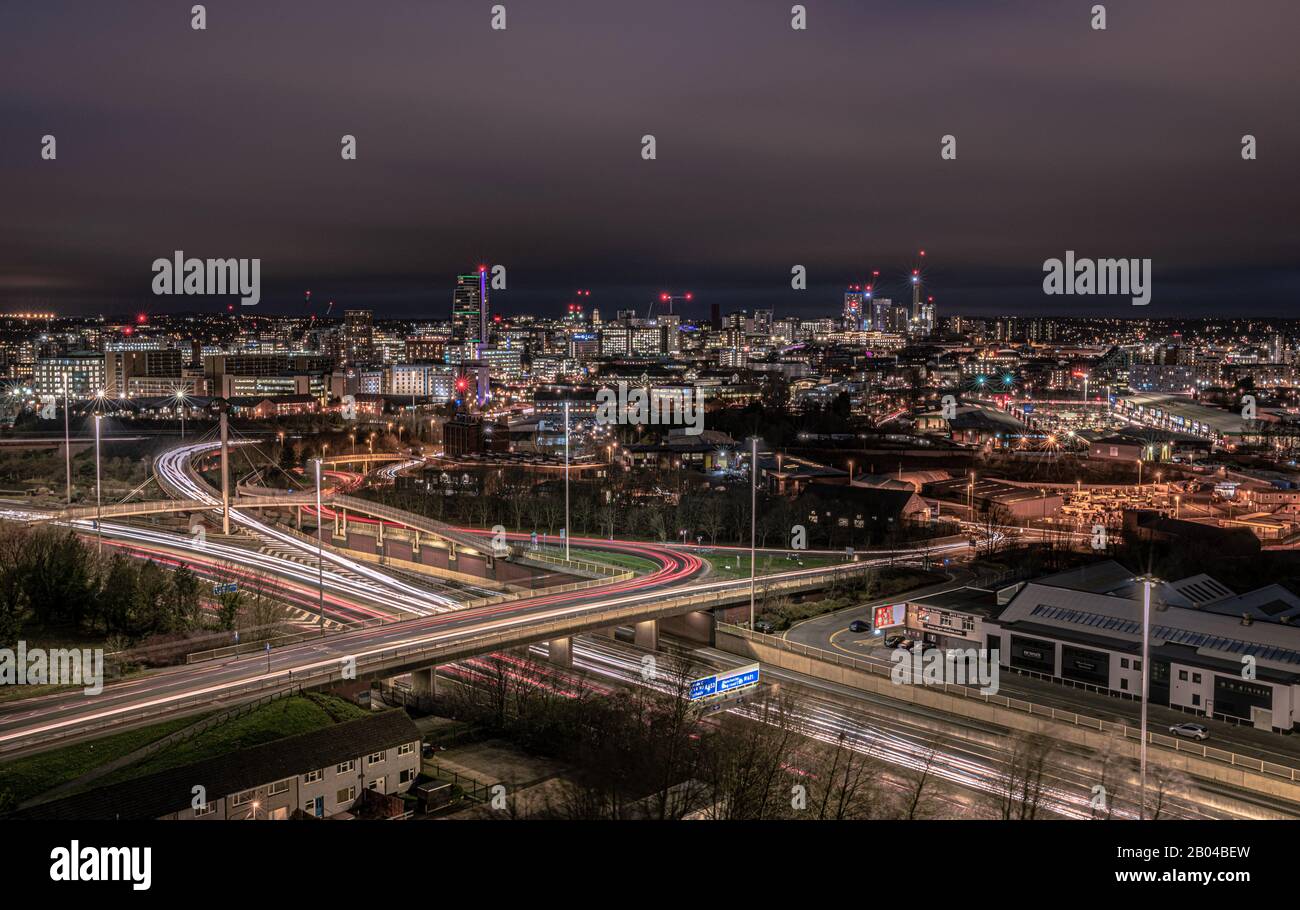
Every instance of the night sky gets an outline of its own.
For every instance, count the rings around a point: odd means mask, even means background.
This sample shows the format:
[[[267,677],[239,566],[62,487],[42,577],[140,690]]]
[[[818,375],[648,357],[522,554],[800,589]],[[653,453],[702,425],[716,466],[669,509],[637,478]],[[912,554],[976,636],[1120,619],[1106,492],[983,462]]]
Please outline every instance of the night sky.
[[[1300,128],[1296,64],[1300,6],[1293,0],[1119,0],[1107,3],[1108,30],[1090,29],[1092,1],[809,0],[807,32],[792,31],[786,0],[506,0],[508,30],[491,31],[489,0],[212,0],[206,31],[192,31],[187,2],[9,2],[0,5],[0,311],[47,306],[66,313],[218,309],[224,302],[152,296],[150,262],[180,249],[196,257],[261,257],[263,312],[301,312],[303,292],[386,315],[446,318],[453,276],[482,262],[506,265],[510,288],[493,299],[499,310],[554,315],[579,287],[604,314],[645,304],[661,290],[694,291],[697,311],[763,306],[809,315],[836,313],[842,287],[881,269],[881,295],[907,299],[906,276],[919,248],[927,249],[927,285],[943,314],[1300,315]],[[1137,309],[1126,298],[1044,297],[1041,263],[1070,249],[1082,256],[1152,258],[1153,303]],[[809,290],[790,290],[790,267],[808,266]],[[40,160],[41,135],[57,136],[58,161]],[[340,160],[341,135],[357,136],[358,161]],[[1242,134],[1258,137],[1259,160],[1241,160]],[[956,135],[958,160],[940,160],[942,135]],[[641,135],[656,136],[658,160],[641,160]]]

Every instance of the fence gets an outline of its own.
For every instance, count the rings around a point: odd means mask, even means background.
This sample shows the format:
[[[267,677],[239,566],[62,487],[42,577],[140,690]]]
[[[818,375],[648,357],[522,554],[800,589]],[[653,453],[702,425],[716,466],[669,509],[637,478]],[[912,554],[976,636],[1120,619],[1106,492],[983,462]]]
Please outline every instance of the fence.
[[[454,786],[459,787],[462,795],[466,798],[479,802],[488,802],[491,798],[493,784],[487,784],[453,770],[444,768],[433,761],[424,760],[423,764],[425,771],[438,779],[451,782]]]
[[[1126,724],[1112,722],[1001,695],[983,693],[976,689],[948,683],[925,686],[943,692],[1107,734],[1119,734],[1125,739],[1141,741],[1141,731]],[[1147,731],[1147,743],[1175,751],[1295,782],[1300,782],[1300,769],[1258,759],[1204,745],[1190,743],[1178,737]],[[891,660],[864,660],[789,641],[783,638],[750,631],[738,626],[719,623],[718,630],[759,644],[829,663],[889,678],[894,666]]]

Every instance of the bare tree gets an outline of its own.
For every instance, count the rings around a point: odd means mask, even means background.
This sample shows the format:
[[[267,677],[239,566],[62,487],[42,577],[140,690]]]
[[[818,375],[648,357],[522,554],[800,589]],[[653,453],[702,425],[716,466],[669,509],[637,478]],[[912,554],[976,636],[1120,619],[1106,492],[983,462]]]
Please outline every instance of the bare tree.
[[[837,742],[820,750],[816,778],[820,797],[816,802],[817,807],[816,818],[822,820],[868,819],[876,816],[879,806],[879,786],[881,766],[878,761],[850,747],[846,733],[841,732]]]
[[[1051,739],[1038,734],[1020,734],[1012,737],[1010,750],[1007,754],[997,787],[992,794],[994,807],[1003,820],[1030,820],[1037,818],[1042,806],[1046,771],[1048,760],[1053,751]]]
[[[1147,817],[1152,820],[1159,820],[1167,809],[1172,798],[1183,796],[1187,793],[1190,784],[1186,776],[1181,772],[1161,764],[1151,764],[1148,769],[1148,778]]]
[[[900,807],[900,816],[908,821],[927,817],[931,812],[934,795],[933,790],[937,782],[931,773],[936,755],[935,749],[928,749],[922,757],[919,766],[909,769],[902,775],[904,787]]]

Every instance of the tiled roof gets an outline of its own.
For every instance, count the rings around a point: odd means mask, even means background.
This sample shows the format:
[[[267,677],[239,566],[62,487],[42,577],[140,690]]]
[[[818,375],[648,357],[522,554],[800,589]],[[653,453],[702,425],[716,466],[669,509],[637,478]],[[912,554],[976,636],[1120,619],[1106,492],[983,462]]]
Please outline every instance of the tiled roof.
[[[156,819],[190,806],[194,797],[193,786],[202,785],[212,801],[232,794],[420,739],[419,730],[403,710],[391,710],[289,737],[40,804],[10,814],[12,818],[46,820]]]

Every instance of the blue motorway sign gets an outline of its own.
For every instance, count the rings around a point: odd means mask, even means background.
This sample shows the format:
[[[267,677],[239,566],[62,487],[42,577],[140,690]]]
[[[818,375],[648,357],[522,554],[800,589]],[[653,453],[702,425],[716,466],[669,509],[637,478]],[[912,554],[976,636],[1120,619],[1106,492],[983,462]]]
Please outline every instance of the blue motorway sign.
[[[220,596],[226,594],[231,594],[237,592],[237,583],[233,582],[214,585],[212,590],[214,596]]]
[[[760,669],[758,664],[752,664],[692,681],[689,692],[689,699],[693,701],[724,694],[745,687],[756,685],[759,681]]]

